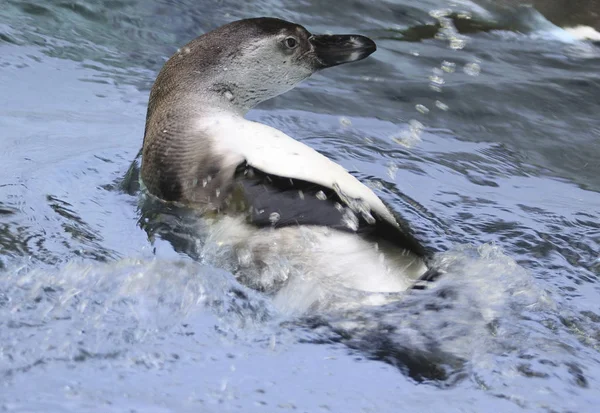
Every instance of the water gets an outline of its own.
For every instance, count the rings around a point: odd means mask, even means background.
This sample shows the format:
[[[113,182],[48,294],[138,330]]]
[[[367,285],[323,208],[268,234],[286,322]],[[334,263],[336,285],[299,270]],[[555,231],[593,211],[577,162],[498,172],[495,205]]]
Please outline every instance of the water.
[[[600,102],[600,47],[576,39],[559,25],[594,24],[594,1],[538,5],[539,11],[491,2],[346,1],[343,8],[328,2],[261,1],[249,3],[226,1],[3,1],[0,10],[0,301],[0,405],[4,411],[178,411],[353,411],[596,411],[600,374],[600,309],[598,305],[600,262]],[[188,236],[201,221],[174,211],[140,210],[139,198],[119,188],[141,145],[147,96],[157,71],[170,54],[194,36],[234,19],[259,15],[277,16],[301,23],[314,32],[358,32],[375,38],[380,49],[366,61],[326,71],[252,112],[250,117],[279,128],[343,164],[411,222],[422,238],[439,252],[435,260],[449,272],[433,289],[414,295],[359,293],[336,283],[323,286],[323,296],[302,295],[314,280],[269,295],[251,290],[234,278],[235,265],[223,250]]]

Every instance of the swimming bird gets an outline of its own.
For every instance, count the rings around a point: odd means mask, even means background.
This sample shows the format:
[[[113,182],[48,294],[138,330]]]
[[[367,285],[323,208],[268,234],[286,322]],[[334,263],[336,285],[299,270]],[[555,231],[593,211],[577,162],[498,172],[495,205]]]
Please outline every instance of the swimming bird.
[[[393,214],[375,193],[343,168],[315,150],[272,127],[245,119],[246,113],[259,103],[288,91],[314,73],[327,68],[364,59],[376,50],[376,44],[369,38],[359,35],[314,35],[300,25],[274,18],[253,18],[232,22],[200,36],[181,48],[165,63],[152,88],[149,100],[142,154],[141,179],[147,191],[162,200],[193,207],[216,219],[211,231],[213,241],[234,251],[246,282],[265,291],[288,280],[292,272],[324,282],[341,282],[348,287],[368,291],[395,291],[407,289],[417,278],[428,279],[437,273],[428,268],[429,251],[417,240],[406,222]]]

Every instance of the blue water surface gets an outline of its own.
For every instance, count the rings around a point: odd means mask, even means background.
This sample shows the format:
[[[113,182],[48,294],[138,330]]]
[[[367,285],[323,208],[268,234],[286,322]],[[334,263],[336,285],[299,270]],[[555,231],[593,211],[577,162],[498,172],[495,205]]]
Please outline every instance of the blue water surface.
[[[600,178],[600,47],[562,30],[595,3],[590,0],[564,10],[518,8],[512,0],[504,8],[490,2],[382,0],[306,1],[78,0],[1,0],[0,5],[0,351],[0,410],[10,412],[399,412],[517,412],[595,412],[600,401]],[[201,244],[192,255],[175,248],[166,233],[149,233],[140,220],[140,198],[120,186],[141,146],[148,93],[160,66],[183,44],[202,33],[235,19],[265,15],[294,20],[314,32],[357,32],[376,39],[379,51],[363,62],[321,72],[288,93],[260,105],[249,117],[280,129],[334,159],[374,189],[397,212],[410,221],[421,238],[438,251],[436,259],[448,272],[436,286],[417,295],[370,295],[336,288],[313,310],[293,306],[293,297],[264,295],[238,282],[216,245]],[[171,223],[186,227],[195,224],[176,216]]]

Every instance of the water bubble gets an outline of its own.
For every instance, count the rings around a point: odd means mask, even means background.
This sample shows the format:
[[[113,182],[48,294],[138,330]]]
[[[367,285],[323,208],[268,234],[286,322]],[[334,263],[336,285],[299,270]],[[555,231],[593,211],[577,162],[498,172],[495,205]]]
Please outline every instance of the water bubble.
[[[480,65],[477,63],[469,63],[465,65],[464,70],[465,73],[471,76],[477,76],[480,74],[481,70]]]

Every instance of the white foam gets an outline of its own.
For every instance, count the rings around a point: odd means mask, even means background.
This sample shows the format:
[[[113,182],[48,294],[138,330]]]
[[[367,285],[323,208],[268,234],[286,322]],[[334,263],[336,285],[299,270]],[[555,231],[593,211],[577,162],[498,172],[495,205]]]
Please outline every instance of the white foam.
[[[424,264],[414,256],[392,251],[383,256],[383,246],[377,246],[355,235],[325,228],[307,226],[257,230],[242,222],[240,218],[226,217],[213,224],[203,254],[206,258],[223,253],[217,250],[234,252],[226,259],[237,259],[240,265],[236,272],[242,283],[273,293],[275,307],[284,314],[293,315],[337,305],[341,297],[352,298],[343,300],[345,305],[380,304],[387,293],[403,293],[425,269]]]
[[[600,41],[600,33],[593,28],[589,26],[578,25],[580,26],[568,27],[564,28],[564,31],[571,35],[574,39],[583,41],[587,40],[592,41]]]

